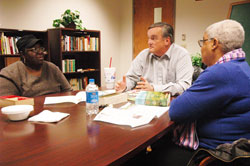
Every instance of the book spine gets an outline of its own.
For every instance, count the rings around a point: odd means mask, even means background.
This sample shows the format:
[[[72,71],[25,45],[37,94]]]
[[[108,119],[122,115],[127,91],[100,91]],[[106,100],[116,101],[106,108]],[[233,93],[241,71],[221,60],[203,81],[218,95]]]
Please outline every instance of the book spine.
[[[64,65],[64,60],[62,60],[62,65],[61,63],[62,67],[61,69],[64,74],[65,70]]]
[[[62,35],[61,38],[61,51],[65,51],[65,36]]]
[[[9,36],[8,38],[9,46],[9,50],[10,54],[14,54],[13,50],[12,37]]]
[[[1,36],[0,39],[0,56],[2,53],[2,38]],[[2,32],[1,35],[2,36]]]
[[[75,59],[71,60],[73,61],[73,72],[77,71],[76,70],[75,65]]]

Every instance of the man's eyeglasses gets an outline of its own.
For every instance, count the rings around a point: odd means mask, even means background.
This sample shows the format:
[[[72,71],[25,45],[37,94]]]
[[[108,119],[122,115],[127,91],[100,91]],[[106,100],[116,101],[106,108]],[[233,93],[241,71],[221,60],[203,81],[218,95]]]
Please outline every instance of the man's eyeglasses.
[[[205,41],[213,40],[213,38],[208,39],[198,40],[198,43],[201,48],[203,46]]]
[[[31,51],[35,53],[41,53],[45,54],[48,52],[46,52],[44,47],[39,47],[37,48],[29,48],[25,50],[30,51]]]

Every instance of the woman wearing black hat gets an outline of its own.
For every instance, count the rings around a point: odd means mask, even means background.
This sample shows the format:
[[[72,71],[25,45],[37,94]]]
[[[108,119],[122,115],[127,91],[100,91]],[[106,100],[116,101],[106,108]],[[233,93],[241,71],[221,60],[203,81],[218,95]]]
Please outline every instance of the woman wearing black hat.
[[[26,35],[19,39],[16,44],[21,55],[21,61],[18,61],[2,69],[0,73],[0,96],[10,95],[14,95],[30,97],[38,96],[48,94],[62,92],[71,91],[71,87],[67,80],[58,67],[52,63],[44,60],[44,56],[46,52],[42,46],[43,42],[39,39],[32,35]]]

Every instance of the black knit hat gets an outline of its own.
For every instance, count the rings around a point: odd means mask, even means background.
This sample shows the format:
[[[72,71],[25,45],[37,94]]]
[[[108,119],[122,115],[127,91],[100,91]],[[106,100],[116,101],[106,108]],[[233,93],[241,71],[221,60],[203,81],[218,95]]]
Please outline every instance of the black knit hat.
[[[41,39],[37,39],[34,35],[26,35],[22,37],[17,41],[17,43],[16,44],[19,51],[19,52],[24,50],[26,48],[32,48],[35,44],[40,43],[42,44],[43,43]]]

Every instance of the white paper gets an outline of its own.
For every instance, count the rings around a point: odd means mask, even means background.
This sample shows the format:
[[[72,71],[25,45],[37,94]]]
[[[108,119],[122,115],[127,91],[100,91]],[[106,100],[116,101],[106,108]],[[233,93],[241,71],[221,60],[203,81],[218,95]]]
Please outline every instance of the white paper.
[[[80,102],[86,101],[86,93],[85,91],[82,91],[78,92],[75,96],[69,95],[71,96],[59,96],[49,97],[45,97],[44,105],[45,104],[54,104],[70,102],[77,104]],[[102,91],[99,91],[99,96],[105,96],[110,95],[116,93],[116,91],[114,90],[106,90]]]
[[[45,110],[43,111],[38,114],[34,116],[29,118],[28,121],[41,122],[57,122],[70,115],[68,113],[56,112],[52,112],[48,110]]]
[[[126,109],[130,106],[131,106],[132,103],[128,102],[127,103],[120,107],[120,109]]]
[[[86,92],[84,91],[80,91],[82,92],[78,92],[75,96],[61,96],[49,97],[45,97],[44,105],[45,104],[56,104],[60,103],[71,102],[76,104],[80,103],[78,102],[86,101]]]
[[[112,95],[110,94],[114,94],[117,92],[114,90],[102,90],[104,91],[99,91],[98,93],[99,97],[103,96]]]
[[[132,106],[131,106],[126,109],[108,107],[104,108],[94,119],[95,121],[99,121],[106,122],[119,125],[128,125],[132,127],[136,127],[150,123],[150,121],[156,117],[158,118],[159,117],[167,111],[168,111],[169,107],[150,106],[140,105],[134,105]]]

